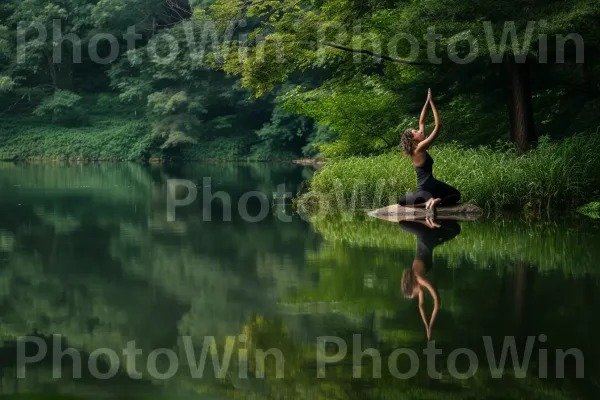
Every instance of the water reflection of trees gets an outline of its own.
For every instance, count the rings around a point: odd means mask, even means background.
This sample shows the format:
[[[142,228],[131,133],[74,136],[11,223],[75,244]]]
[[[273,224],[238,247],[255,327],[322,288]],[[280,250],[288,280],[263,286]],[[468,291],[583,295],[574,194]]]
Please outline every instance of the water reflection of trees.
[[[361,333],[364,343],[379,349],[384,359],[397,347],[424,348],[424,336],[418,310],[400,294],[401,271],[413,261],[414,238],[399,231],[398,226],[371,221],[324,220],[315,223],[316,231],[327,239],[323,244],[301,221],[281,223],[271,214],[264,223],[250,224],[236,217],[231,223],[202,223],[200,201],[190,206],[175,223],[166,223],[165,179],[172,176],[200,182],[203,176],[213,176],[214,190],[228,191],[234,200],[246,190],[275,191],[274,185],[287,181],[293,189],[302,179],[301,172],[263,166],[197,165],[174,172],[158,168],[113,166],[69,171],[66,179],[59,168],[21,172],[21,168],[0,169],[0,184],[12,190],[0,199],[0,299],[3,309],[1,335],[6,339],[35,332],[45,335],[63,333],[68,345],[89,352],[101,346],[120,350],[134,338],[146,354],[157,346],[180,350],[179,335],[190,335],[199,345],[205,335],[215,335],[221,344],[225,335],[247,334],[250,354],[258,348],[280,347],[286,356],[285,379],[274,379],[274,365],[267,363],[266,380],[241,380],[230,374],[225,380],[197,381],[183,373],[164,385],[168,393],[192,390],[255,398],[374,399],[452,397],[580,397],[587,384],[574,385],[571,381],[541,381],[537,378],[492,380],[485,372],[466,382],[446,378],[434,382],[421,372],[415,378],[404,382],[385,374],[382,379],[352,379],[351,352],[344,363],[327,370],[328,379],[316,379],[315,343],[317,335],[338,335],[351,343],[352,334]],[[595,271],[590,261],[597,253],[593,234],[549,224],[527,228],[526,224],[495,223],[463,224],[463,232],[454,242],[436,248],[435,282],[442,295],[442,307],[433,337],[446,354],[456,347],[473,347],[484,361],[481,335],[489,334],[496,338],[513,333],[519,325],[523,332],[549,333],[549,347],[564,348],[578,346],[587,354],[597,355],[591,333],[598,324],[594,312]],[[369,375],[370,361],[366,357],[364,375]]]
[[[392,398],[426,398],[436,393],[445,397],[472,398],[495,397],[569,398],[589,395],[596,390],[599,376],[595,340],[590,334],[598,324],[594,311],[598,305],[592,294],[598,287],[595,279],[598,229],[585,223],[563,225],[548,223],[529,226],[522,222],[485,222],[478,223],[463,223],[461,236],[436,248],[435,267],[432,274],[443,304],[433,338],[446,356],[454,349],[464,347],[475,350],[480,362],[480,374],[464,382],[446,377],[440,382],[427,380],[426,376],[416,376],[404,390],[393,378],[384,381],[373,380],[372,384],[378,390],[364,394],[364,398],[374,398],[385,393]],[[356,320],[376,310],[375,334],[379,341],[378,349],[384,353],[398,347],[409,347],[419,350],[425,347],[420,317],[414,305],[402,298],[399,285],[401,270],[411,265],[415,246],[415,237],[399,230],[398,225],[377,221],[355,219],[350,221],[337,218],[316,220],[314,226],[328,241],[318,251],[311,253],[310,263],[321,278],[321,285],[299,293],[295,300],[302,302],[336,302],[350,320]],[[501,380],[490,380],[482,337],[489,336],[501,346],[504,335],[514,335],[519,346],[524,346],[526,336],[548,335],[547,344],[536,343],[528,378],[520,380],[508,377]],[[567,363],[567,380],[538,379],[539,363],[537,349],[548,348],[549,376],[554,376],[553,349],[574,348],[580,348],[586,356],[586,381],[574,380],[574,365]]]
[[[8,340],[23,335],[61,333],[69,345],[87,353],[103,346],[120,352],[129,340],[135,340],[145,354],[158,347],[177,348],[179,335],[192,335],[200,345],[204,335],[220,336],[239,333],[247,315],[260,310],[265,316],[276,311],[277,297],[302,279],[300,268],[303,264],[305,242],[313,240],[300,220],[292,224],[277,223],[271,214],[263,224],[245,224],[238,219],[230,223],[204,223],[198,215],[201,210],[197,204],[191,206],[187,217],[172,224],[165,223],[167,171],[121,164],[82,166],[3,166],[0,170],[0,180],[3,191],[0,225],[0,299],[3,311],[1,336]],[[215,165],[185,169],[178,178],[197,179],[212,175],[216,190],[225,190],[235,198],[247,190],[262,188],[269,196],[278,182],[290,181],[291,186],[299,184],[300,173],[290,178],[289,167],[273,171],[267,167],[241,166],[223,168]]]

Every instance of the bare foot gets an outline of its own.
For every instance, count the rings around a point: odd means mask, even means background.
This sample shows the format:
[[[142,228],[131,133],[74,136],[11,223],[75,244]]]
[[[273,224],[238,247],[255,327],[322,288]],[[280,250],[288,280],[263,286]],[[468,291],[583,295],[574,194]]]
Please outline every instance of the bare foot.
[[[436,221],[431,218],[425,218],[426,223],[428,227],[432,229],[442,227]]]
[[[433,203],[433,198],[431,198],[427,200],[425,204],[425,209],[430,209],[431,207],[432,201]]]
[[[437,205],[441,203],[441,198],[435,198],[437,199],[432,199],[432,200],[429,204],[429,208],[432,209],[436,207]]]

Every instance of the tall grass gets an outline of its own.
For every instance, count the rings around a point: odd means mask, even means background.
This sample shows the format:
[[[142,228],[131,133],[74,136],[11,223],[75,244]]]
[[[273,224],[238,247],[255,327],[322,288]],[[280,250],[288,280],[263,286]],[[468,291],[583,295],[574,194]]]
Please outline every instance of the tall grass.
[[[462,201],[479,205],[489,212],[497,212],[508,209],[528,210],[535,213],[548,212],[559,209],[572,209],[599,197],[600,181],[600,132],[588,135],[578,134],[559,142],[551,142],[542,136],[538,148],[524,154],[519,154],[512,150],[494,150],[488,147],[467,148],[456,145],[447,145],[431,148],[430,153],[434,159],[434,176],[458,188],[462,192]],[[398,198],[407,192],[415,190],[416,183],[415,172],[409,158],[396,152],[372,157],[356,157],[328,162],[314,177],[310,185],[310,191],[299,200],[301,204],[315,204],[316,198],[320,207],[346,211],[350,208],[376,208],[396,203]]]

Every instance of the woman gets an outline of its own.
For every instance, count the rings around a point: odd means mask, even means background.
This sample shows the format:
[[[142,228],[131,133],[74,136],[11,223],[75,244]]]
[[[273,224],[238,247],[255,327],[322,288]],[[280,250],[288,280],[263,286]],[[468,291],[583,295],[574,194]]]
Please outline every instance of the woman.
[[[438,134],[440,125],[438,112],[432,100],[431,89],[429,89],[426,103],[422,110],[419,122],[419,131],[411,128],[406,130],[401,137],[401,143],[404,153],[412,158],[412,162],[415,168],[417,177],[417,192],[413,193],[409,193],[400,199],[398,203],[402,206],[424,207],[428,209],[432,209],[438,205],[448,206],[457,204],[461,196],[459,191],[451,186],[434,178],[432,170],[433,160],[431,156],[427,153],[427,149],[432,145]],[[425,122],[427,110],[430,104],[435,120],[435,129],[425,138]]]
[[[400,227],[406,231],[414,234],[417,238],[417,243],[416,254],[411,268],[404,271],[402,275],[401,284],[402,292],[406,298],[413,298],[418,295],[420,313],[427,332],[427,339],[430,340],[431,336],[431,330],[439,310],[440,304],[440,299],[435,289],[426,276],[427,273],[433,265],[433,251],[435,247],[456,237],[460,232],[460,225],[455,221],[443,221],[437,223],[427,218],[425,221],[404,221],[400,222]],[[424,309],[424,289],[428,290],[433,299],[434,305],[430,320],[428,322]]]

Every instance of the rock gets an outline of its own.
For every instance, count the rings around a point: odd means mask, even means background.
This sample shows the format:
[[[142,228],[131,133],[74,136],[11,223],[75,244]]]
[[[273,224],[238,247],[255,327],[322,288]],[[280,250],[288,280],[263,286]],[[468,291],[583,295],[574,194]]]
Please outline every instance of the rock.
[[[312,167],[316,169],[320,169],[321,167],[325,165],[325,161],[321,160],[313,159],[301,159],[297,160],[292,160],[293,163],[296,164],[304,166],[308,166]]]
[[[477,206],[470,204],[459,204],[454,206],[444,207],[438,207],[434,210],[427,210],[423,207],[404,207],[397,204],[367,212],[369,216],[392,222],[396,222],[410,220],[416,220],[428,218],[465,221],[470,221],[477,220],[483,214],[483,210]]]

